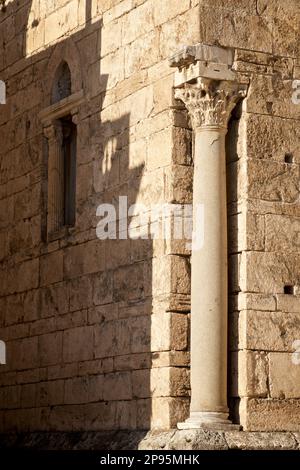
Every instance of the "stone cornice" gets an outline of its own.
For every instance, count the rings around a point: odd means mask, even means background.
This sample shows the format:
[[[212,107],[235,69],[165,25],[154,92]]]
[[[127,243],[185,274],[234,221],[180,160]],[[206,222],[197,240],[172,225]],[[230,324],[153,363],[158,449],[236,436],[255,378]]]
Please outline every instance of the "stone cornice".
[[[169,59],[170,66],[177,68],[174,79],[175,98],[179,99],[184,103],[190,114],[192,122],[193,128],[197,129],[205,127],[226,128],[232,111],[238,101],[242,98],[246,96],[247,88],[247,83],[241,83],[235,71],[232,70],[233,60],[233,50],[212,46],[198,44],[194,46],[187,46],[181,49]]]

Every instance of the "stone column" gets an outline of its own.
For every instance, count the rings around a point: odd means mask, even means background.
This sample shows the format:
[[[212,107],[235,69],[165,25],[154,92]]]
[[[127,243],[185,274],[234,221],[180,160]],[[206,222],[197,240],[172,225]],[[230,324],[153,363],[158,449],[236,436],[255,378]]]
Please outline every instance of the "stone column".
[[[204,426],[216,429],[233,426],[228,418],[227,393],[227,299],[228,295],[227,280],[227,219],[225,139],[228,121],[235,104],[244,93],[230,73],[226,73],[227,80],[214,78],[209,78],[209,68],[204,64],[203,69],[205,77],[199,76],[179,85],[175,92],[175,98],[182,100],[189,112],[195,136],[193,202],[193,232],[198,230],[198,236],[194,238],[203,240],[201,246],[193,242],[191,262],[191,398],[190,417],[183,423],[177,424],[180,429],[197,428]]]
[[[44,128],[44,133],[48,141],[48,200],[47,229],[48,235],[56,233],[63,227],[64,223],[64,166],[62,142],[63,136],[62,127],[59,121],[57,121]]]

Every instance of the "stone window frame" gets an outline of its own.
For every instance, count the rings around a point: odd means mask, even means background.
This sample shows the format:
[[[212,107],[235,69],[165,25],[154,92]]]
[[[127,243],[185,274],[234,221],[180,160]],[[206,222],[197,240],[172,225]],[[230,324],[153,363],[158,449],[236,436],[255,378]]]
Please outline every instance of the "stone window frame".
[[[78,125],[78,119],[79,107],[84,101],[84,91],[80,90],[79,92],[72,94],[58,102],[51,105],[40,112],[39,117],[43,126],[43,133],[48,141],[48,160],[47,164],[48,168],[47,215],[47,241],[53,241],[65,237],[72,228],[68,227],[63,224],[63,188],[61,180],[63,160],[62,145],[62,132],[59,124],[59,120],[67,116],[71,116],[73,124]]]
[[[45,73],[46,81],[44,87],[44,94],[43,107],[38,116],[42,124],[43,130],[43,134],[48,143],[48,157],[45,165],[48,170],[47,182],[45,188],[47,195],[47,200],[45,213],[47,209],[46,236],[48,242],[63,238],[74,231],[76,225],[71,227],[66,226],[62,224],[63,204],[63,188],[60,173],[63,164],[61,119],[70,116],[72,121],[78,128],[79,116],[81,106],[86,100],[82,72],[82,62],[79,49],[74,41],[70,38],[67,43],[58,43],[52,52]],[[57,102],[52,103],[52,94],[53,86],[58,68],[65,61],[70,69],[71,77],[71,94]]]

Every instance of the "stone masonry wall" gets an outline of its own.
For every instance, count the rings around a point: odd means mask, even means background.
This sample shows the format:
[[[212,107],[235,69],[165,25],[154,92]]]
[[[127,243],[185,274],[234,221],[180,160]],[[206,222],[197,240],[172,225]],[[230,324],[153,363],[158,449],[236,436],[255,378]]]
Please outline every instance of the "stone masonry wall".
[[[230,382],[231,408],[234,421],[242,424],[244,430],[262,431],[300,430],[300,367],[295,354],[296,346],[294,342],[300,339],[299,252],[299,167],[300,161],[299,128],[300,107],[292,103],[293,80],[299,78],[299,39],[300,3],[295,0],[284,2],[274,0],[242,1],[202,1],[201,7],[200,41],[236,48],[234,69],[250,78],[249,92],[242,109],[237,111],[232,121],[228,139],[229,244],[231,281],[230,318]],[[209,7],[213,4],[215,10],[212,16]]]
[[[7,83],[7,105],[0,107],[0,339],[7,343],[7,366],[0,365],[0,427],[2,431],[139,429],[172,427],[187,417],[189,402],[188,320],[190,284],[189,252],[185,244],[158,240],[101,240],[96,239],[96,208],[100,203],[118,202],[119,196],[128,196],[130,203],[190,203],[192,191],[192,138],[186,111],[173,98],[173,70],[169,68],[168,59],[182,44],[214,44],[235,48],[235,69],[250,78],[248,96],[232,118],[228,138],[228,204],[230,267],[230,391],[232,416],[247,430],[300,430],[300,366],[293,363],[294,341],[300,339],[299,306],[299,127],[300,107],[292,103],[292,81],[300,77],[299,2],[295,0],[25,0],[8,0],[6,12],[0,12],[0,78]],[[79,108],[77,130],[77,202],[76,225],[63,239],[49,243],[45,241],[47,148],[38,114],[48,105],[49,79],[49,64],[71,57],[77,57],[78,76],[82,76],[84,102]]]
[[[186,417],[188,410],[189,381],[188,372],[189,253],[184,244],[164,242],[160,240],[101,240],[96,239],[97,205],[117,201],[119,196],[128,196],[130,203],[188,203],[191,199],[191,135],[185,112],[173,102],[172,82],[173,74],[167,59],[181,43],[198,42],[198,2],[194,0],[175,1],[151,0],[9,0],[5,11],[0,13],[0,75],[7,85],[7,105],[0,108],[1,173],[0,178],[0,310],[1,338],[7,344],[7,365],[0,368],[1,431],[56,430],[85,430],[169,428]],[[48,106],[47,97],[51,88],[49,64],[70,57],[78,61],[75,82],[81,74],[85,102],[79,106],[77,130],[77,202],[76,225],[64,238],[49,243],[45,242],[47,146],[38,113]]]

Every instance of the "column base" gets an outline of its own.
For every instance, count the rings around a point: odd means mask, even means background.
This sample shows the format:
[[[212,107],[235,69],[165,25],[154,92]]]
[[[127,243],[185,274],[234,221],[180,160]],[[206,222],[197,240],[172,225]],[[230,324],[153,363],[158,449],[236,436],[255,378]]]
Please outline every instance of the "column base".
[[[191,429],[205,429],[217,431],[239,430],[241,429],[241,425],[233,424],[228,418],[228,413],[216,412],[192,412],[189,418],[184,422],[177,424],[178,429],[184,430]]]

